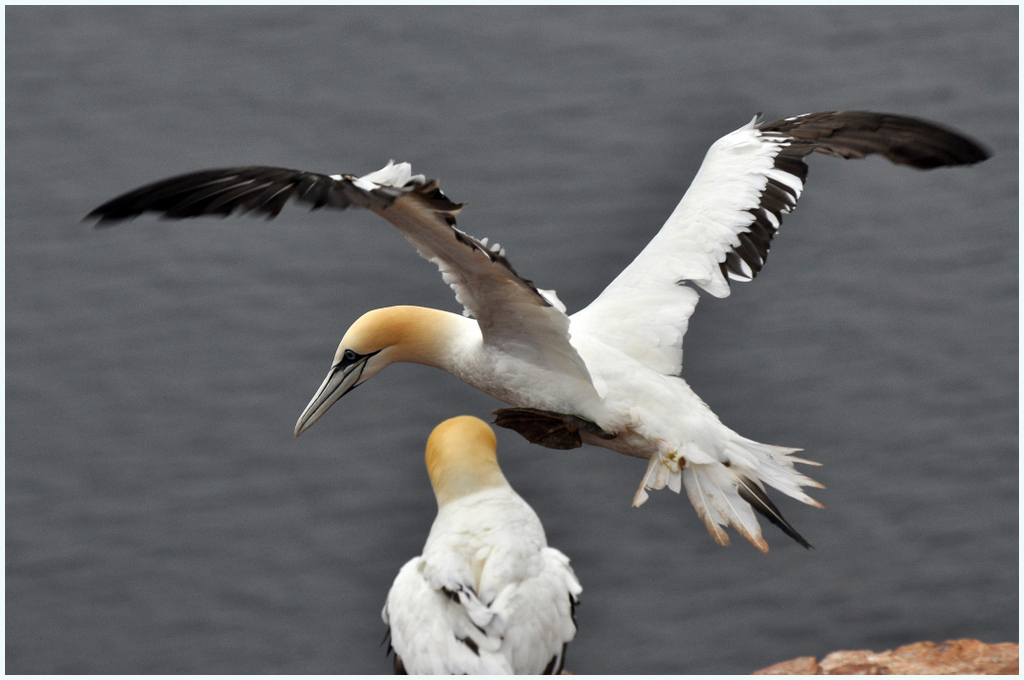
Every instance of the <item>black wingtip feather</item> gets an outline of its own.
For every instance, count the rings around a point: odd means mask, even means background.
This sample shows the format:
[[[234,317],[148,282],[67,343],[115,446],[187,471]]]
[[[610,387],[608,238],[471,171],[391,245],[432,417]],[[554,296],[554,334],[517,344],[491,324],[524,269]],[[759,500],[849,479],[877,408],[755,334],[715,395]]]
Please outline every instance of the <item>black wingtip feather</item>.
[[[814,152],[845,158],[861,158],[874,154],[881,155],[892,162],[926,170],[945,166],[970,165],[987,159],[991,155],[982,145],[956,132],[928,122],[903,116],[859,111],[825,111],[762,123],[758,114],[756,126],[766,137],[784,142],[774,159],[774,168],[793,177],[800,185],[791,185],[777,177],[769,177],[755,207],[748,210],[752,217],[751,223],[719,264],[723,278],[728,282],[734,280],[747,281],[756,277],[766,262],[771,242],[785,214],[793,210],[808,175],[808,167],[803,158]]]
[[[225,217],[232,214],[257,213],[272,218],[278,215],[286,203],[293,199],[317,209],[326,206],[343,209],[355,206],[371,209],[386,209],[399,196],[415,189],[380,187],[368,191],[355,186],[350,175],[340,179],[322,174],[277,167],[252,166],[199,171],[162,180],[140,187],[108,201],[91,211],[84,220],[97,220],[96,227],[104,227],[151,212],[173,219],[181,219],[207,215]],[[459,207],[443,198],[435,184],[435,202],[448,206]]]
[[[756,511],[782,530],[787,535],[792,538],[806,549],[810,549],[814,547],[805,539],[783,518],[781,513],[764,491],[758,484],[744,477],[739,478],[738,492],[741,498],[752,506]]]
[[[873,154],[881,155],[894,163],[907,165],[924,170],[947,166],[970,165],[986,160],[991,156],[990,152],[978,142],[947,128],[922,120],[900,115],[859,111],[828,111],[802,115],[758,125],[763,132],[777,134],[789,140],[791,144],[782,154],[802,157],[814,151],[845,158],[860,158]]]

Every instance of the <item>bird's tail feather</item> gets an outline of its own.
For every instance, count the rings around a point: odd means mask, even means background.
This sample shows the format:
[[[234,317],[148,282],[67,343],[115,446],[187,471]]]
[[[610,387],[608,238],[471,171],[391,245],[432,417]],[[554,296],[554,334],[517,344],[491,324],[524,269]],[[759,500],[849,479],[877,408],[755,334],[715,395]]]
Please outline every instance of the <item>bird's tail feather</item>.
[[[732,526],[762,552],[768,552],[768,546],[762,535],[755,511],[763,516],[804,547],[812,547],[784,518],[765,492],[765,483],[802,502],[817,507],[822,505],[802,491],[803,486],[825,488],[821,484],[795,471],[794,462],[819,465],[790,455],[799,450],[761,444],[738,436],[727,444],[722,452],[725,462],[695,463],[687,461],[681,466],[660,456],[653,456],[634,500],[634,505],[639,506],[648,499],[647,489],[659,489],[667,486],[678,493],[684,485],[688,496],[716,542],[724,546],[729,544],[728,536],[723,527]]]

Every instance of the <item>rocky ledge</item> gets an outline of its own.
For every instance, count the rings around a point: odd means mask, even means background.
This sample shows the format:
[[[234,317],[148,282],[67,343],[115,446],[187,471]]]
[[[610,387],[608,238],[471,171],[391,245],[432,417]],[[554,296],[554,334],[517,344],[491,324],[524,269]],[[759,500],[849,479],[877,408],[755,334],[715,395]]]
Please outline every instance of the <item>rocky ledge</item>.
[[[1019,645],[1015,643],[986,644],[974,639],[960,639],[941,643],[921,642],[878,653],[867,650],[832,652],[819,662],[813,657],[803,657],[782,662],[754,672],[760,675],[1005,675],[1017,675],[1019,671]]]

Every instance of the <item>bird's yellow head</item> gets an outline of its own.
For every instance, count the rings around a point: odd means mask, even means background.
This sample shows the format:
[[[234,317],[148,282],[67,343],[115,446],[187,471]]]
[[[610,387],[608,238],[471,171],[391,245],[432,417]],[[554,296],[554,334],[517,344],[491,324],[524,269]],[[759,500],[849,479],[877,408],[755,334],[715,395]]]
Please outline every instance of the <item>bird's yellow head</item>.
[[[427,308],[410,306],[397,306],[374,310],[364,314],[346,332],[337,350],[330,370],[321,386],[303,412],[295,426],[296,437],[310,427],[340,398],[357,386],[365,382],[392,363],[405,361],[443,367],[443,359],[454,325],[460,317],[450,313]]]
[[[492,428],[480,419],[470,416],[459,416],[442,422],[432,432],[427,442],[425,459],[428,471],[439,507],[464,496],[489,488],[509,486],[497,462],[496,449],[496,438]]]

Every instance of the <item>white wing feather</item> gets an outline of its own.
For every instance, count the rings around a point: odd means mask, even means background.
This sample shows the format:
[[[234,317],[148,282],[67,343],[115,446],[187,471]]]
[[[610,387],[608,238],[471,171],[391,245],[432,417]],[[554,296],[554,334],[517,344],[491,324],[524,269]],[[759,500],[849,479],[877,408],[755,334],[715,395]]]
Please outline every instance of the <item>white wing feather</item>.
[[[776,155],[787,142],[778,136],[766,135],[755,127],[756,117],[749,124],[719,139],[711,146],[693,182],[663,227],[647,246],[590,305],[572,316],[573,328],[582,330],[666,375],[677,375],[682,369],[682,340],[699,297],[694,289],[679,284],[689,280],[717,297],[729,296],[730,288],[720,265],[754,219],[750,211],[757,208],[770,178],[784,185],[796,199],[804,186],[799,178],[774,166]],[[765,215],[778,227],[777,219],[768,210]]]
[[[464,607],[448,598],[442,591],[433,587],[423,575],[424,558],[418,557],[406,563],[400,571],[389,593],[382,615],[384,622],[390,626],[391,645],[400,657],[407,671],[412,674],[511,674],[513,670],[507,658],[498,652],[501,643],[500,638],[486,635],[477,630]],[[467,641],[476,647],[475,651]]]

